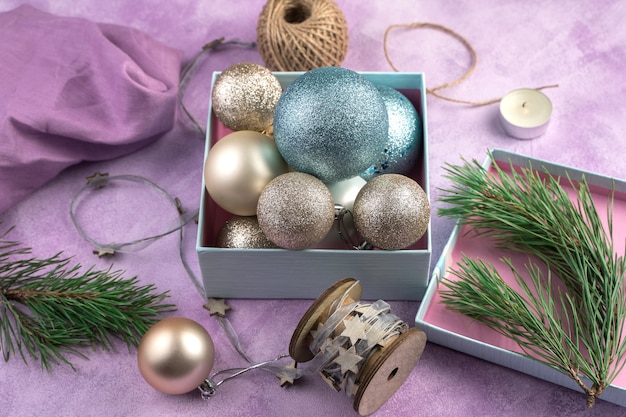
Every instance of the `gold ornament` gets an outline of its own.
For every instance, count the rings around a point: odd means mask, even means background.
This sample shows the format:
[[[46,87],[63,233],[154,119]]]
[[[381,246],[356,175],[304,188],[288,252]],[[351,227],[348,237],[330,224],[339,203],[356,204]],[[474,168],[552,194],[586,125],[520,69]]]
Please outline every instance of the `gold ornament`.
[[[270,130],[273,122],[274,109],[282,93],[282,88],[279,81],[269,69],[255,63],[241,63],[229,67],[218,76],[213,86],[212,95],[212,107],[218,119],[227,127],[235,131],[250,130],[261,132]]]
[[[426,231],[430,220],[430,207],[427,195],[418,183],[410,178],[400,174],[384,174],[370,180],[360,191],[354,202],[354,221],[356,228],[367,242],[382,249],[403,249],[417,242]]]
[[[264,234],[273,242],[279,246],[288,249],[303,249],[313,246],[325,237],[334,223],[335,209],[332,195],[323,182],[311,175],[299,172],[289,172],[275,178],[265,187],[258,201],[257,214],[259,225]]]
[[[253,249],[276,248],[278,247],[265,236],[259,226],[256,216],[234,216],[225,223],[220,230],[216,240],[216,246],[223,248],[246,248]]]
[[[265,185],[277,176],[288,171],[289,167],[280,154],[274,142],[270,137],[254,131],[241,131],[231,133],[218,141],[209,152],[205,161],[204,176],[206,189],[215,203],[230,213],[241,216],[254,216],[256,212],[258,199]]]
[[[183,394],[191,391],[200,385],[209,375],[214,363],[214,344],[208,332],[199,324],[192,320],[180,317],[174,317],[159,321],[146,332],[142,339],[138,348],[138,361],[139,369],[144,379],[157,390],[167,394]]]

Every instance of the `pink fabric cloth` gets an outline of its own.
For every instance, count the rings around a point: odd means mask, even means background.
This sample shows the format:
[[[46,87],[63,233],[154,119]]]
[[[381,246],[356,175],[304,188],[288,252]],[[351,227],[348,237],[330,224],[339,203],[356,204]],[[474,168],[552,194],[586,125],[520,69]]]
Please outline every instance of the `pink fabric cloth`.
[[[138,30],[111,24],[98,24],[82,18],[60,17],[40,11],[30,6],[22,6],[0,15],[0,154],[0,214],[54,177],[65,168],[78,162],[111,159],[135,151],[157,139],[160,134],[172,128],[174,121],[181,53],[157,42]]]

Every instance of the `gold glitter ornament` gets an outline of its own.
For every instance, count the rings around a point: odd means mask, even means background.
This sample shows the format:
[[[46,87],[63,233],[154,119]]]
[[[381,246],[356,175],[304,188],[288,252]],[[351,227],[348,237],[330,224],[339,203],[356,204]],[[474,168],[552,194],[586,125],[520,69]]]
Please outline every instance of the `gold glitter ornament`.
[[[256,216],[235,216],[227,221],[220,230],[217,237],[216,246],[223,248],[251,248],[249,249],[277,248],[277,246],[266,237],[259,226]]]
[[[289,167],[280,154],[273,140],[269,137],[257,132],[247,130],[232,133],[223,137],[209,151],[205,162],[204,173],[205,184],[207,191],[215,203],[230,213],[241,216],[255,216],[258,199],[265,185],[275,177],[288,171]]]
[[[367,242],[379,248],[391,250],[405,248],[417,242],[426,231],[430,220],[430,207],[427,195],[419,184],[410,178],[400,174],[384,174],[370,180],[360,191],[354,202],[354,221],[356,228]]]
[[[137,354],[140,373],[147,382],[156,389],[167,394],[182,394],[192,391],[202,383],[210,374],[214,361],[214,344],[209,334],[201,325],[194,321],[183,317],[172,317],[159,321],[145,333],[139,345]]]
[[[335,210],[332,195],[323,182],[311,175],[299,172],[290,172],[278,176],[267,184],[258,200],[257,214],[259,225],[267,237],[278,246],[288,249],[303,249],[313,246],[325,237],[334,223]]]
[[[261,132],[270,130],[272,125],[275,107],[282,93],[282,88],[279,81],[269,69],[254,63],[240,63],[229,67],[218,76],[213,86],[212,95],[212,107],[217,118],[227,127],[235,131],[250,130]]]

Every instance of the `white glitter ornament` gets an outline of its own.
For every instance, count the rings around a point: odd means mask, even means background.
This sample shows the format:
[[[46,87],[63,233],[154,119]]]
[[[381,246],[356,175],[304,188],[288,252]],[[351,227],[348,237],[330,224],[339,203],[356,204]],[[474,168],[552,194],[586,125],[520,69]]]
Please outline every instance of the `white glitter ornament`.
[[[335,211],[333,198],[327,187],[318,179],[311,175],[299,172],[291,172],[280,175],[269,182],[260,195],[257,208],[257,216],[259,225],[265,236],[280,247],[288,249],[303,249],[313,246],[325,237],[332,226],[334,221]]]
[[[388,132],[388,119],[385,103],[375,85],[356,72],[347,69],[334,67],[325,67],[312,70],[302,75],[286,88],[276,107],[274,119],[274,137],[278,148],[286,161],[296,170],[314,175],[327,184],[360,175],[377,158],[384,148]]]
[[[354,202],[354,220],[356,228],[367,242],[379,248],[391,250],[405,248],[417,242],[426,232],[430,219],[430,207],[427,195],[419,184],[410,178],[399,174],[384,174],[372,179],[361,189]]]

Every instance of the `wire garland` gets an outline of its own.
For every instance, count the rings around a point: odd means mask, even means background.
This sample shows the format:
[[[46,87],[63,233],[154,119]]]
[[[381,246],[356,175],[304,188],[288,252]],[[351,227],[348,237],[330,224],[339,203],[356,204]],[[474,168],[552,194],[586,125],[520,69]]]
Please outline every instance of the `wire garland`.
[[[179,234],[178,249],[180,260],[195,289],[205,302],[208,299],[203,285],[186,260],[184,254],[184,247],[183,242],[185,226],[198,218],[198,209],[187,213],[183,210],[181,201],[176,197],[171,196],[168,192],[147,178],[134,175],[122,175],[110,176],[106,173],[97,173],[87,178],[87,183],[74,196],[70,205],[70,216],[74,226],[81,237],[94,246],[93,253],[99,256],[113,256],[116,252],[125,253],[135,252],[145,248],[157,240],[176,232]],[[128,182],[143,185],[154,191],[168,203],[176,214],[171,226],[165,227],[162,232],[132,240],[117,242],[110,240],[103,242],[92,237],[86,232],[77,215],[77,210],[85,199],[89,197],[89,192],[95,192],[111,184],[113,182]],[[239,374],[244,369],[248,370],[262,368],[281,376],[285,374],[281,366],[275,363],[289,355],[282,355],[274,360],[258,363],[251,359],[242,348],[237,334],[229,320],[224,317],[218,317],[218,322],[225,332],[232,345],[241,357],[252,366],[248,368],[240,368],[229,370]],[[229,371],[225,370],[216,374],[221,374]]]
[[[87,178],[87,182],[73,197],[70,206],[70,216],[73,224],[80,236],[94,247],[93,253],[101,257],[113,255],[117,252],[135,252],[145,248],[157,240],[176,232],[180,233],[178,242],[180,259],[194,286],[200,295],[204,298],[206,297],[203,287],[185,259],[183,252],[183,228],[192,221],[197,221],[198,211],[185,212],[179,199],[170,195],[167,191],[145,177],[133,175],[123,175],[109,176],[107,172],[103,174],[99,172]],[[170,226],[166,226],[163,231],[152,235],[144,236],[134,240],[118,242],[111,240],[104,242],[99,241],[89,235],[85,230],[76,213],[78,207],[83,200],[88,197],[88,193],[101,189],[115,181],[129,182],[146,186],[155,192],[171,205],[176,215]]]
[[[356,383],[364,366],[378,347],[385,345],[387,341],[400,335],[408,330],[409,326],[396,316],[392,314],[389,304],[381,299],[371,304],[358,301],[346,303],[346,299],[354,286],[359,285],[357,280],[333,305],[328,319],[315,332],[315,336],[309,347],[314,356],[308,368],[321,373],[336,391],[343,389],[351,399],[356,391]],[[343,363],[337,359],[343,355],[348,355],[352,362]]]
[[[206,134],[205,128],[199,123],[187,108],[184,103],[184,94],[193,74],[195,73],[197,66],[201,61],[201,59],[207,55],[212,51],[217,51],[229,46],[236,46],[252,48],[256,48],[257,44],[254,42],[244,42],[236,40],[224,41],[224,37],[221,37],[205,44],[190,60],[181,70],[178,93],[178,102],[183,112],[192,124],[199,132],[203,138]]]

